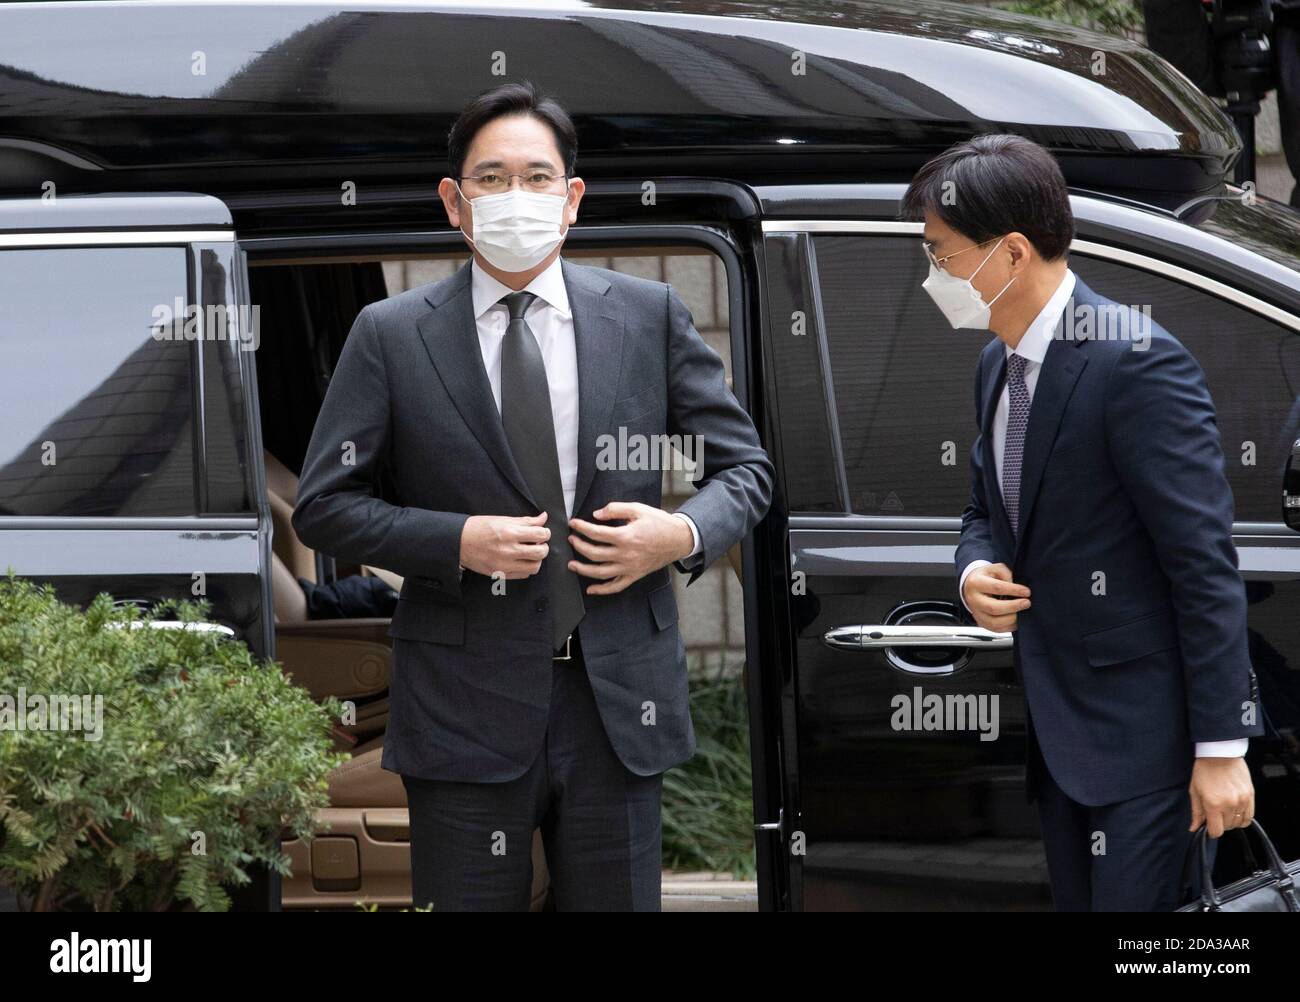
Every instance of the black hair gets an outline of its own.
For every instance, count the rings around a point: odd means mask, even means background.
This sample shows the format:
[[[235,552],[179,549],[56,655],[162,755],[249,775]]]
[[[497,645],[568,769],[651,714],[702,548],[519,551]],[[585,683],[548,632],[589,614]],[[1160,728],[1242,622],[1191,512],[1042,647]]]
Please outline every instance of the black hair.
[[[573,175],[576,163],[577,139],[575,127],[567,112],[552,98],[542,95],[530,81],[522,81],[503,85],[482,93],[463,109],[448,133],[448,158],[452,176],[460,177],[469,148],[476,134],[488,123],[502,116],[521,114],[530,115],[549,125],[554,134],[566,175]]]
[[[1054,157],[1040,145],[1014,134],[981,135],[954,145],[925,164],[914,177],[902,200],[902,217],[913,220],[923,219],[928,209],[950,227],[979,244],[1015,230],[1022,233],[1044,260],[1057,260],[1067,253],[1075,230],[1065,179]]]

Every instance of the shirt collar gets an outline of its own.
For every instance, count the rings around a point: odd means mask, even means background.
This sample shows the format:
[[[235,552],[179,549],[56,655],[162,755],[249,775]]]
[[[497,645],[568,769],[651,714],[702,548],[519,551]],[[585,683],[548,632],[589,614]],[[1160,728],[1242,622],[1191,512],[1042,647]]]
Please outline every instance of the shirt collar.
[[[1004,345],[1007,358],[1014,354],[1022,355],[1028,362],[1042,363],[1059,324],[1066,304],[1074,290],[1076,278],[1072,270],[1068,269],[1052,295],[1028,328],[1015,349]]]
[[[543,271],[532,279],[522,291],[532,292],[552,307],[562,316],[567,318],[570,314],[570,306],[561,266],[561,258],[557,255],[556,259]],[[504,297],[514,291],[476,265],[471,258],[471,287],[474,315],[477,320]]]

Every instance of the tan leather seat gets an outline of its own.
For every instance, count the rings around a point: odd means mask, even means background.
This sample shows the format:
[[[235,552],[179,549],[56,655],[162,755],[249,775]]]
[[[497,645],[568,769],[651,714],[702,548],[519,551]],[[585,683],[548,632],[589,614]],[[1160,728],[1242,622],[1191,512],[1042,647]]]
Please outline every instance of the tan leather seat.
[[[388,619],[309,620],[306,599],[297,579],[316,582],[315,553],[299,540],[291,522],[298,488],[298,477],[267,450],[263,452],[272,525],[272,587],[277,639],[277,656],[291,676],[319,699],[331,696],[355,702],[356,721],[340,728],[360,742],[380,736],[387,724],[390,645],[387,633]],[[379,569],[363,567],[361,572],[374,574],[399,591],[402,585],[401,577]]]
[[[340,724],[339,750],[346,750],[352,741],[365,742],[382,735],[388,719],[391,648],[387,636],[388,618],[309,620],[304,590],[274,552],[271,561],[277,656],[287,674],[319,701],[331,696],[352,702],[355,720]]]
[[[336,768],[329,776],[329,792],[332,807],[407,807],[405,788],[399,775],[380,767],[383,735],[354,747],[351,760]]]
[[[297,502],[298,477],[273,455],[264,450],[264,459],[273,531],[272,550],[285,564],[295,578],[304,578],[313,583],[317,582],[315,553],[299,539],[292,525],[292,515]],[[362,565],[361,573],[379,578],[396,590],[401,590],[403,580],[401,576],[385,569]]]
[[[272,522],[272,551],[284,564],[295,580],[301,577],[315,584],[317,578],[314,551],[302,544],[292,526],[293,504],[272,492],[267,492]]]

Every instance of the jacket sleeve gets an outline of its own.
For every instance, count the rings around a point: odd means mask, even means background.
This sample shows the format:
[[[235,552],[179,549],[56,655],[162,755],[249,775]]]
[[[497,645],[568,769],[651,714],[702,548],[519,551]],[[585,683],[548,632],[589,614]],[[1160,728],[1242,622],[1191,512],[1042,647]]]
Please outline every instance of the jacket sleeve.
[[[989,506],[984,490],[982,437],[982,433],[976,435],[970,454],[970,466],[972,483],[970,498],[961,518],[961,530],[955,558],[959,602],[965,607],[964,599],[961,595],[961,579],[965,568],[976,561],[996,563],[989,521]],[[977,427],[983,429],[982,405],[984,352],[981,354],[975,377],[975,411]]]
[[[376,481],[392,435],[390,390],[382,345],[369,305],[356,317],[331,380],[308,447],[292,523],[301,540],[312,548],[348,562],[374,565],[408,577],[420,577],[437,590],[460,597],[459,555],[461,530],[469,514],[435,511],[395,505],[377,496]]]
[[[1161,568],[1170,582],[1185,681],[1190,737],[1193,742],[1219,741],[1264,733],[1261,720],[1243,724],[1244,705],[1252,699],[1252,673],[1248,653],[1246,596],[1232,539],[1233,503],[1213,405],[1201,367],[1178,340],[1159,332],[1148,340],[1146,350],[1122,350],[1107,376],[1105,423],[1107,447],[1120,480],[1154,543]]]
[[[695,329],[690,312],[673,289],[666,285],[668,376],[668,434],[699,437],[696,457],[704,464],[696,482],[697,492],[677,509],[694,521],[700,540],[700,554],[676,565],[679,570],[689,573],[687,586],[759,522],[770,506],[775,470],[749,417],[726,384],[724,363]]]

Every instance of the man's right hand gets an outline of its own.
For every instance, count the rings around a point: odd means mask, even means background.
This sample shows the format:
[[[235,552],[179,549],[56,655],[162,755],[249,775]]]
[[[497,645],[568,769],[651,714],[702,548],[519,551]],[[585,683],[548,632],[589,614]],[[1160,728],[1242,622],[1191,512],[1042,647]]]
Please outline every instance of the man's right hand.
[[[549,550],[550,530],[544,526],[548,513],[543,511],[534,516],[470,516],[463,525],[460,546],[460,565],[487,577],[499,573],[506,579],[522,579],[536,574]]]
[[[977,568],[968,575],[963,590],[963,598],[978,625],[993,632],[1010,632],[1016,629],[1017,612],[1030,607],[1030,591],[1026,586],[1014,583],[1011,569],[1001,562]]]

